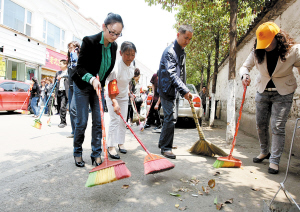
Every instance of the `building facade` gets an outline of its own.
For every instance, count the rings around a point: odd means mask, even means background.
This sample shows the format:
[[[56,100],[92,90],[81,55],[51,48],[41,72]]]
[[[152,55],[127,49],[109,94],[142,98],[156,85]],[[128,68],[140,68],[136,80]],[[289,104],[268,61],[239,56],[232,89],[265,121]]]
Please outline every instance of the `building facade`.
[[[67,58],[67,44],[72,41],[75,40],[81,43],[81,39],[85,36],[95,34],[101,31],[101,26],[91,19],[85,17],[78,12],[78,7],[69,0],[0,0],[0,79],[9,79],[23,81],[29,80],[34,76],[40,80],[47,76],[54,77],[59,68],[59,60]]]

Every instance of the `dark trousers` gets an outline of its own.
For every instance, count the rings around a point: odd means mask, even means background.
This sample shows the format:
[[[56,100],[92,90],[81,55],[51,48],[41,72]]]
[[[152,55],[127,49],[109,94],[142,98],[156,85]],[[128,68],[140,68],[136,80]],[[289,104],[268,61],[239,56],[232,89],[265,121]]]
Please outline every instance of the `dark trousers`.
[[[163,108],[164,116],[164,121],[159,140],[159,147],[161,148],[161,152],[170,151],[172,150],[174,135],[174,130],[178,115],[178,99],[173,100],[169,100],[162,98],[161,99],[161,103]]]
[[[73,95],[74,95],[73,89],[73,85],[70,85],[69,90],[69,107],[70,119],[72,130],[71,134],[74,134],[75,130],[76,122],[77,111],[76,110],[76,104],[75,99]]]
[[[157,127],[161,125],[159,111],[161,107],[161,105],[159,105],[158,110],[155,110],[154,108],[157,102],[157,100],[155,101],[153,101],[150,108],[148,117],[147,118],[147,125],[155,124]]]
[[[66,120],[67,106],[68,99],[66,95],[66,91],[64,90],[62,91],[58,91],[57,102],[60,109],[59,111],[60,115],[61,122],[59,123],[63,124],[66,124]]]

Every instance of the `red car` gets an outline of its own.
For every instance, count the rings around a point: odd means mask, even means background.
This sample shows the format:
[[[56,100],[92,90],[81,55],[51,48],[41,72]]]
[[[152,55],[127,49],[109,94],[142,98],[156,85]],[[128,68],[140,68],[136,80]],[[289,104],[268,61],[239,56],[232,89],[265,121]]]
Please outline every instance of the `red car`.
[[[30,84],[24,82],[12,80],[0,80],[0,111],[7,111],[22,110],[26,110],[28,106],[30,95],[29,88],[30,90]]]

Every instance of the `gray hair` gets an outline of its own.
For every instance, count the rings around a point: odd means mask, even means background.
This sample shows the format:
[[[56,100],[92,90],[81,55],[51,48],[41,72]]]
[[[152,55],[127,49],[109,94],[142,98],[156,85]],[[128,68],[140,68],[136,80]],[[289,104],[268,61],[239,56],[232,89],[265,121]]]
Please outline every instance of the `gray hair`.
[[[194,31],[191,25],[185,24],[186,25],[181,25],[179,28],[178,32],[182,34],[185,34],[187,30],[188,31],[193,33],[193,31]]]
[[[123,53],[127,51],[128,50],[134,50],[136,54],[137,51],[135,46],[132,42],[126,41],[124,41],[121,45],[121,52]]]

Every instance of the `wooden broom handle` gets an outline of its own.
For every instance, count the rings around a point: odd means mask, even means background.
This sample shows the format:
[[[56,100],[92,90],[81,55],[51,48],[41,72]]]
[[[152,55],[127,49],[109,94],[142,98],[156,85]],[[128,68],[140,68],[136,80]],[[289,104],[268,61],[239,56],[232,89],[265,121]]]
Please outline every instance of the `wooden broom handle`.
[[[190,104],[193,116],[198,132],[200,139],[201,141],[201,139],[205,140],[205,137],[203,132],[199,124],[198,118],[196,113],[192,99],[191,97],[189,101]]]

